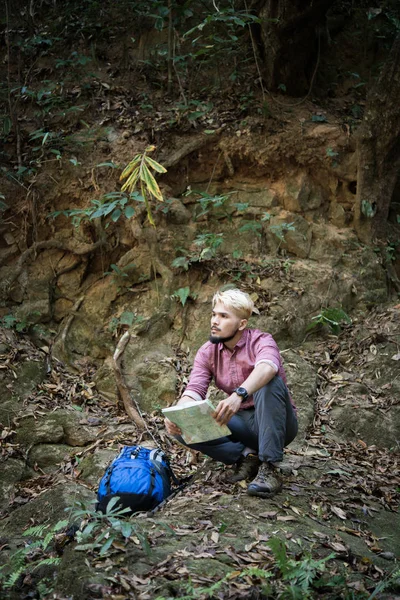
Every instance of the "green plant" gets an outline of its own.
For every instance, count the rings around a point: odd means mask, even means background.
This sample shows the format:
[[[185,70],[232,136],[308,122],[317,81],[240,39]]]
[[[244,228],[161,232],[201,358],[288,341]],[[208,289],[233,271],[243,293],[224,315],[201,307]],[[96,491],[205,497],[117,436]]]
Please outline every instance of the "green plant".
[[[190,264],[201,262],[211,259],[216,255],[218,249],[223,242],[223,234],[209,233],[202,234],[198,234],[193,243],[196,249],[196,250],[189,251],[183,248],[176,249],[183,254],[172,261],[171,266],[175,268],[180,268],[186,271],[189,269]]]
[[[34,312],[30,314],[32,315],[28,315],[20,319],[12,314],[8,314],[0,318],[0,326],[1,326],[7,329],[13,329],[18,332],[25,332],[31,327],[33,323],[29,316],[34,317],[39,313]]]
[[[285,233],[289,231],[295,231],[295,229],[294,222],[288,223],[283,223],[272,225],[270,225],[269,229],[280,242],[283,242],[284,240]]]
[[[312,318],[312,322],[307,326],[307,331],[310,331],[314,329],[319,326],[328,326],[331,331],[336,334],[340,333],[341,328],[341,324],[346,323],[351,325],[351,319],[343,309],[339,308],[324,308],[319,314]]]
[[[183,307],[186,303],[189,297],[195,298],[192,292],[191,294],[190,287],[186,287],[184,288],[178,288],[180,289],[174,291],[172,295],[172,298],[174,298],[180,301]]]
[[[112,546],[114,542],[121,542],[128,544],[129,542],[140,543],[146,554],[150,554],[150,547],[147,538],[139,524],[133,522],[127,518],[126,514],[131,512],[129,508],[120,509],[117,505],[118,501],[118,497],[113,497],[108,504],[105,513],[98,512],[88,505],[80,503],[69,509],[72,519],[83,521],[81,528],[76,534],[77,545],[74,549],[79,552],[95,552],[97,556],[103,557],[112,551]]]
[[[310,597],[311,589],[314,585],[318,584],[320,574],[324,572],[327,562],[336,556],[332,553],[321,559],[314,559],[310,552],[303,552],[300,559],[295,559],[288,556],[285,543],[279,538],[275,537],[268,540],[268,545],[272,551],[283,580],[290,582],[291,586],[290,593],[284,597],[303,599]]]
[[[135,215],[135,208],[130,204],[128,204],[129,201],[144,202],[143,198],[138,192],[134,192],[128,195],[122,192],[110,192],[103,195],[100,200],[95,199],[91,200],[91,206],[83,209],[70,209],[55,211],[49,214],[47,218],[55,218],[61,215],[71,218],[72,222],[75,227],[79,226],[82,220],[93,220],[99,218],[109,218],[111,221],[106,222],[106,229],[110,224],[110,222],[117,222],[123,214],[128,220]]]
[[[221,233],[218,234],[214,233],[205,233],[203,234],[199,234],[194,241],[194,245],[199,248],[199,253],[197,256],[197,260],[200,261],[207,260],[214,257],[218,249],[223,242],[223,234]]]
[[[240,233],[245,233],[247,232],[252,233],[257,236],[261,236],[262,226],[261,222],[255,221],[249,221],[240,227],[239,230]]]
[[[12,553],[9,558],[9,564],[0,566],[0,580],[4,589],[12,589],[20,579],[22,575],[32,574],[38,569],[42,567],[55,567],[60,563],[61,559],[55,555],[51,548],[55,535],[68,525],[68,520],[61,520],[49,529],[49,525],[40,525],[32,527],[23,532],[23,536],[28,539],[26,545]]]
[[[113,334],[119,333],[122,327],[131,327],[135,323],[139,323],[144,320],[144,317],[135,313],[131,311],[125,311],[118,317],[114,317],[116,316],[111,317],[108,327],[109,331]]]
[[[155,146],[152,145],[147,147],[143,153],[136,154],[130,163],[126,167],[120,176],[120,180],[127,179],[120,190],[123,192],[127,190],[131,193],[135,191],[136,186],[140,184],[141,193],[145,203],[148,219],[151,225],[155,226],[150,204],[151,196],[162,202],[163,197],[159,187],[154,177],[151,172],[151,169],[158,173],[166,173],[166,169],[161,165],[146,154],[155,151]]]
[[[199,196],[196,200],[200,206],[200,211],[196,215],[196,219],[208,213],[210,209],[222,207],[227,200],[228,200],[230,195],[235,192],[230,192],[226,194],[216,195],[212,195],[206,192],[193,190],[189,188],[184,195],[188,196],[192,194],[195,194]]]

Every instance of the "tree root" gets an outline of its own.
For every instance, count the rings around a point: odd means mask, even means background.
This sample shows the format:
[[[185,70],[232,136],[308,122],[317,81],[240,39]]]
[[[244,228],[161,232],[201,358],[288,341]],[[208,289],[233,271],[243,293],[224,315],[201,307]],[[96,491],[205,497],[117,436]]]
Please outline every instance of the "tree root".
[[[100,240],[92,244],[82,243],[78,247],[73,239],[63,241],[53,239],[34,243],[26,250],[20,256],[15,266],[13,266],[9,277],[4,277],[0,288],[8,292],[14,282],[18,279],[22,272],[25,264],[38,250],[47,249],[57,249],[71,252],[76,255],[84,255],[92,252],[101,246],[105,245],[106,241]]]
[[[68,352],[66,346],[66,338],[72,323],[84,299],[84,296],[81,296],[76,302],[73,306],[59,337],[55,341],[52,350],[52,354],[56,353],[59,359],[68,364],[70,363],[68,356]]]
[[[190,139],[186,144],[182,144],[179,149],[169,155],[165,158],[162,158],[162,163],[165,168],[169,168],[177,164],[185,157],[193,152],[198,150],[209,143],[210,141],[215,139],[219,134],[219,130],[213,134],[207,135],[202,134]]]
[[[139,413],[138,409],[134,405],[134,401],[131,396],[130,392],[124,379],[120,363],[123,354],[131,336],[129,332],[125,332],[119,341],[113,356],[113,365],[117,386],[122,399],[125,410],[128,415],[136,425],[140,432],[146,429],[146,424],[145,422]]]

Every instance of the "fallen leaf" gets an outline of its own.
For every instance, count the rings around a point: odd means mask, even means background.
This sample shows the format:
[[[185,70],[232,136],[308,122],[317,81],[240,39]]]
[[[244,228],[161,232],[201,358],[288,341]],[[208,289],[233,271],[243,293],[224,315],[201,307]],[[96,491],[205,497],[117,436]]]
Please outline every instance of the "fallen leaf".
[[[277,519],[279,521],[296,521],[296,517],[289,515],[285,515],[287,516],[278,516]]]
[[[271,519],[275,517],[277,515],[277,511],[268,511],[266,512],[260,513],[259,517]]]
[[[335,506],[331,506],[331,511],[337,516],[341,519],[346,520],[347,518],[347,516],[345,512],[340,508]]]
[[[218,532],[214,531],[211,534],[211,539],[214,543],[218,543],[219,539],[219,535]]]
[[[347,553],[347,549],[343,544],[336,542],[332,542],[329,544],[331,548],[337,552],[343,552]]]

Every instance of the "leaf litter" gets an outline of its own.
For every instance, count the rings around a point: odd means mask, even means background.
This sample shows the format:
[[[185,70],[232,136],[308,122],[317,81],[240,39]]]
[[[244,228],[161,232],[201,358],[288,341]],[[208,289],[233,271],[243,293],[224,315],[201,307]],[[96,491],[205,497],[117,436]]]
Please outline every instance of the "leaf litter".
[[[170,456],[176,475],[187,475],[189,470],[195,475],[194,482],[153,515],[139,515],[138,522],[145,524],[147,540],[155,557],[141,558],[141,571],[135,572],[132,552],[141,553],[139,540],[131,536],[132,546],[114,542],[103,558],[89,552],[86,560],[112,572],[106,585],[88,583],[88,587],[97,597],[145,600],[152,598],[182,596],[187,589],[191,598],[259,598],[266,579],[273,581],[277,596],[286,590],[277,556],[268,545],[268,540],[277,536],[285,542],[290,560],[303,560],[308,550],[316,560],[328,556],[332,550],[336,556],[327,563],[331,577],[342,577],[342,584],[367,598],[388,573],[381,564],[397,560],[389,539],[379,537],[370,528],[374,518],[382,513],[397,515],[399,496],[399,453],[366,444],[362,439],[352,442],[339,441],[325,434],[329,424],[330,392],[351,393],[352,382],[365,384],[363,403],[385,411],[399,401],[391,395],[392,386],[366,376],[371,348],[385,340],[392,344],[398,328],[398,313],[390,310],[373,315],[361,325],[346,326],[341,336],[315,343],[301,354],[318,369],[319,379],[317,404],[313,427],[305,449],[295,452],[287,448],[287,457],[297,467],[285,476],[285,492],[260,506],[259,499],[248,498],[243,487],[228,485],[221,480],[222,468],[199,456],[193,462],[193,454],[170,440],[163,430],[162,420],[157,412],[147,415],[148,427]],[[79,374],[70,373],[59,363],[53,363],[44,381],[25,399],[23,409],[39,414],[73,405],[88,418],[128,424],[128,420],[119,407],[97,393],[94,382],[95,367],[89,363],[82,366]],[[49,475],[42,473],[20,485],[11,509],[31,500],[66,479],[62,464],[59,470]],[[2,367],[14,380],[17,363],[27,357],[31,360],[46,360],[46,353],[33,346],[22,336],[8,341],[10,349],[3,361]],[[0,445],[3,458],[21,456],[21,451],[14,441],[15,423],[4,428],[0,438]],[[190,371],[187,353],[180,349],[173,364],[179,379],[179,392],[184,386]],[[81,452],[91,452],[125,442],[118,436],[114,439],[101,439]],[[323,586],[310,589],[311,597],[335,598],[336,593]],[[202,561],[210,561],[216,567],[200,567]],[[162,560],[164,542],[169,548],[167,556]],[[211,592],[212,585],[222,581],[221,587]],[[364,546],[354,546],[351,540],[359,540]],[[128,443],[142,443],[139,436]],[[163,521],[168,528],[160,528]],[[361,327],[366,334],[360,336]]]

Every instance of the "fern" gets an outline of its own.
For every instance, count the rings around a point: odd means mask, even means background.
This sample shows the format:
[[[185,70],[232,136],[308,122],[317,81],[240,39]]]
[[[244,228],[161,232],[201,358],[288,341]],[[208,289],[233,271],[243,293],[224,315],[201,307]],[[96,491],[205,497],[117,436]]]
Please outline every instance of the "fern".
[[[287,553],[285,543],[281,539],[277,538],[272,538],[268,541],[268,545],[273,553],[277,563],[283,575],[287,573],[289,569]]]
[[[37,569],[43,566],[56,566],[60,564],[61,562],[61,558],[57,557],[49,557],[51,558],[46,558],[41,560],[36,564],[34,566],[32,570],[32,571]]]
[[[41,524],[43,525],[34,526],[30,528],[23,532],[23,536],[42,537],[45,530],[48,529],[48,525],[45,525]]]
[[[14,570],[4,584],[5,589],[11,589],[16,583],[20,577],[25,571],[25,565],[21,565],[17,570]]]

